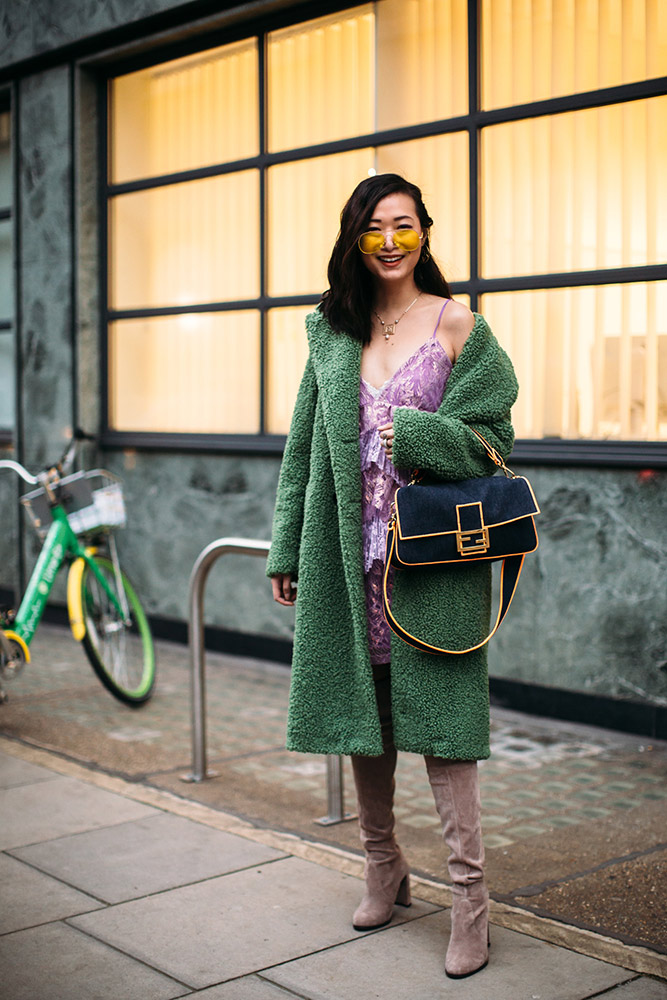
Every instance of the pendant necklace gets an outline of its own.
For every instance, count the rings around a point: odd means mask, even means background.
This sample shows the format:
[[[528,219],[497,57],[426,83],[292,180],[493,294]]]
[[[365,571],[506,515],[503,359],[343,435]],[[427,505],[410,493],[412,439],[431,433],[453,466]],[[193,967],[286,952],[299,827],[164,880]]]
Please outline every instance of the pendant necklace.
[[[394,335],[395,329],[399,322],[412,307],[418,299],[424,292],[420,291],[413,301],[408,306],[400,316],[391,323],[387,323],[381,318],[377,312],[373,309],[374,314],[377,318],[382,326],[385,339],[388,342],[390,335]]]

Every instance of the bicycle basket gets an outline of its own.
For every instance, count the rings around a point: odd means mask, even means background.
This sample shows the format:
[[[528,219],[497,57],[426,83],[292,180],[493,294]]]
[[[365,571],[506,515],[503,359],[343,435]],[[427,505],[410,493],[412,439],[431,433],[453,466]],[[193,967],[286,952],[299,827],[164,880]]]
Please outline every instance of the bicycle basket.
[[[65,509],[71,529],[78,535],[94,534],[125,526],[126,520],[122,484],[114,475],[100,468],[63,477],[57,485],[58,500]],[[53,520],[45,489],[41,487],[21,497],[21,502],[28,513],[30,520],[40,539],[44,540]]]

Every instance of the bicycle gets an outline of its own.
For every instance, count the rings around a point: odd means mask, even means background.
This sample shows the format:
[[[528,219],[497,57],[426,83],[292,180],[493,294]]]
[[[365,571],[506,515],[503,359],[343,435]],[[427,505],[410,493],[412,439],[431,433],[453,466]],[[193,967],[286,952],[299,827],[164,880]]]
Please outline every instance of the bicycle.
[[[103,468],[63,475],[73,464],[79,440],[91,438],[78,430],[58,463],[34,477],[18,461],[0,460],[0,468],[12,469],[27,483],[39,487],[20,498],[43,545],[18,610],[4,612],[0,618],[0,703],[8,699],[1,680],[15,677],[30,660],[29,647],[41,619],[58,572],[68,562],[67,603],[71,630],[75,640],[81,642],[94,671],[109,692],[124,703],[137,708],[151,697],[155,681],[155,655],[150,625],[135,590],[120,566],[113,530],[125,525],[125,510],[121,480]]]

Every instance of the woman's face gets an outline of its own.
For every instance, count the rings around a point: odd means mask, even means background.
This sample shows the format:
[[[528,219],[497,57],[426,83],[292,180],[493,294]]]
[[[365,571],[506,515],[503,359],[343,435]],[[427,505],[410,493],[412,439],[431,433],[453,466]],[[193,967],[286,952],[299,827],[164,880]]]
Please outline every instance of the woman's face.
[[[359,252],[364,265],[375,278],[384,281],[395,281],[404,279],[412,274],[419,260],[423,238],[423,233],[419,220],[415,203],[412,197],[405,193],[394,193],[380,200],[375,207],[365,231],[379,232],[384,235],[384,243],[376,253],[368,254]],[[415,230],[420,237],[419,246],[410,253],[396,245],[393,238],[394,232],[409,229]]]

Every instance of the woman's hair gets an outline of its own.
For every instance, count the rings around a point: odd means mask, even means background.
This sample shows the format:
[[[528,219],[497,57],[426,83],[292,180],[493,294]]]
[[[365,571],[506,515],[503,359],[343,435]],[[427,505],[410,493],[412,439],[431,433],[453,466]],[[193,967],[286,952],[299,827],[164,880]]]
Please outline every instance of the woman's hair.
[[[388,196],[397,193],[407,194],[413,199],[424,235],[419,260],[414,271],[414,281],[421,291],[451,299],[448,283],[430,253],[429,230],[433,223],[425,207],[420,189],[397,174],[387,173],[370,177],[359,183],[342,210],[340,230],[333,248],[327,271],[329,288],[322,297],[320,309],[334,330],[347,333],[367,344],[371,339],[371,313],[374,291],[371,274],[363,264],[357,240],[367,230],[378,202]]]

